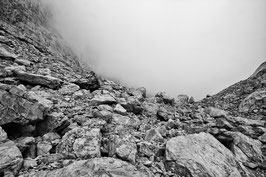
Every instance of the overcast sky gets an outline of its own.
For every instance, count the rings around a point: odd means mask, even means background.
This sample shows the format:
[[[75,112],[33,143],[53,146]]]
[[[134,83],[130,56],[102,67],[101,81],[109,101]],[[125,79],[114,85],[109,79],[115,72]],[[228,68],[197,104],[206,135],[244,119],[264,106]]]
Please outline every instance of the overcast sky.
[[[145,86],[151,94],[163,90],[173,97],[183,93],[200,100],[208,94],[214,94],[235,83],[250,76],[260,64],[266,60],[266,0],[260,0],[50,0],[49,3],[53,10],[55,26],[76,52],[80,58],[86,62],[88,66],[101,75],[117,80],[126,85],[137,87]]]

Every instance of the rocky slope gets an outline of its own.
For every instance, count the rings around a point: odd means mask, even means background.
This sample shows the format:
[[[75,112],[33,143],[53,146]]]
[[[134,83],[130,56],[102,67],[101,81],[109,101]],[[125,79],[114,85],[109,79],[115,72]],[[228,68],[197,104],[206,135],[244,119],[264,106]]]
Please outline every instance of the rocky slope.
[[[233,177],[242,176],[249,177],[266,176],[266,130],[265,125],[266,85],[266,75],[265,64],[261,66],[251,77],[199,102],[195,102],[186,95],[180,95],[175,98],[171,98],[164,93],[159,93],[154,97],[147,97],[145,88],[130,88],[96,76],[93,72],[80,66],[77,58],[64,41],[48,23],[49,12],[42,8],[39,1],[33,0],[0,0],[0,176],[42,177],[51,176],[88,176],[95,177],[99,176],[158,177],[169,176],[184,177]]]

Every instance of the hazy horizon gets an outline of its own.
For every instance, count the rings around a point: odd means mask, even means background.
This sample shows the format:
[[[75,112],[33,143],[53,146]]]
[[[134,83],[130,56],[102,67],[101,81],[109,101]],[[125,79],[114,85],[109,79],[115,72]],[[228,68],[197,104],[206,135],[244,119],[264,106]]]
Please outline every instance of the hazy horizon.
[[[219,0],[215,1],[209,0],[91,0],[43,0],[44,3],[48,4],[53,14],[53,22],[58,31],[70,45],[80,58],[84,62],[98,74],[118,81],[130,87],[146,87],[149,93],[153,94],[160,91],[164,91],[174,97],[180,94],[186,94],[197,99],[202,99],[208,94],[214,94],[233,84],[250,76],[262,62],[266,61],[266,0]]]

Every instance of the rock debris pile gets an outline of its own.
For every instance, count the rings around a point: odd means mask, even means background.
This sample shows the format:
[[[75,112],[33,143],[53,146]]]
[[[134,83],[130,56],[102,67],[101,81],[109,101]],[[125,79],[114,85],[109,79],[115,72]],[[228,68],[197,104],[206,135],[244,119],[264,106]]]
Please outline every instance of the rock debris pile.
[[[266,69],[264,64],[248,79],[241,81],[213,96],[209,96],[198,102],[185,95],[180,95],[173,99],[162,91],[153,97],[146,97],[146,88],[128,88],[122,85],[100,77],[90,70],[82,66],[73,52],[67,46],[64,41],[47,22],[49,13],[42,10],[39,1],[0,0],[0,176],[39,177],[76,177],[80,176],[97,177],[109,176],[118,177],[266,177]]]

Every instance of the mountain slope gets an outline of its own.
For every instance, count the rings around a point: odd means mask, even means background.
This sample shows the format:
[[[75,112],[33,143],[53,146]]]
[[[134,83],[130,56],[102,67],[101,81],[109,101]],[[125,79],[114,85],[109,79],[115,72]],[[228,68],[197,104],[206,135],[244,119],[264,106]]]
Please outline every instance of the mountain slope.
[[[180,95],[175,98],[171,98],[165,93],[161,92],[152,97],[146,97],[146,88],[129,88],[104,78],[100,78],[93,72],[82,66],[76,56],[48,22],[52,14],[41,5],[40,1],[32,0],[0,0],[0,176],[21,176],[25,177],[66,176],[113,176],[142,177],[183,176],[187,177],[206,176],[210,177],[245,176],[266,176],[266,164],[265,91],[265,68],[259,69],[251,77],[199,102],[195,102],[186,95]]]

